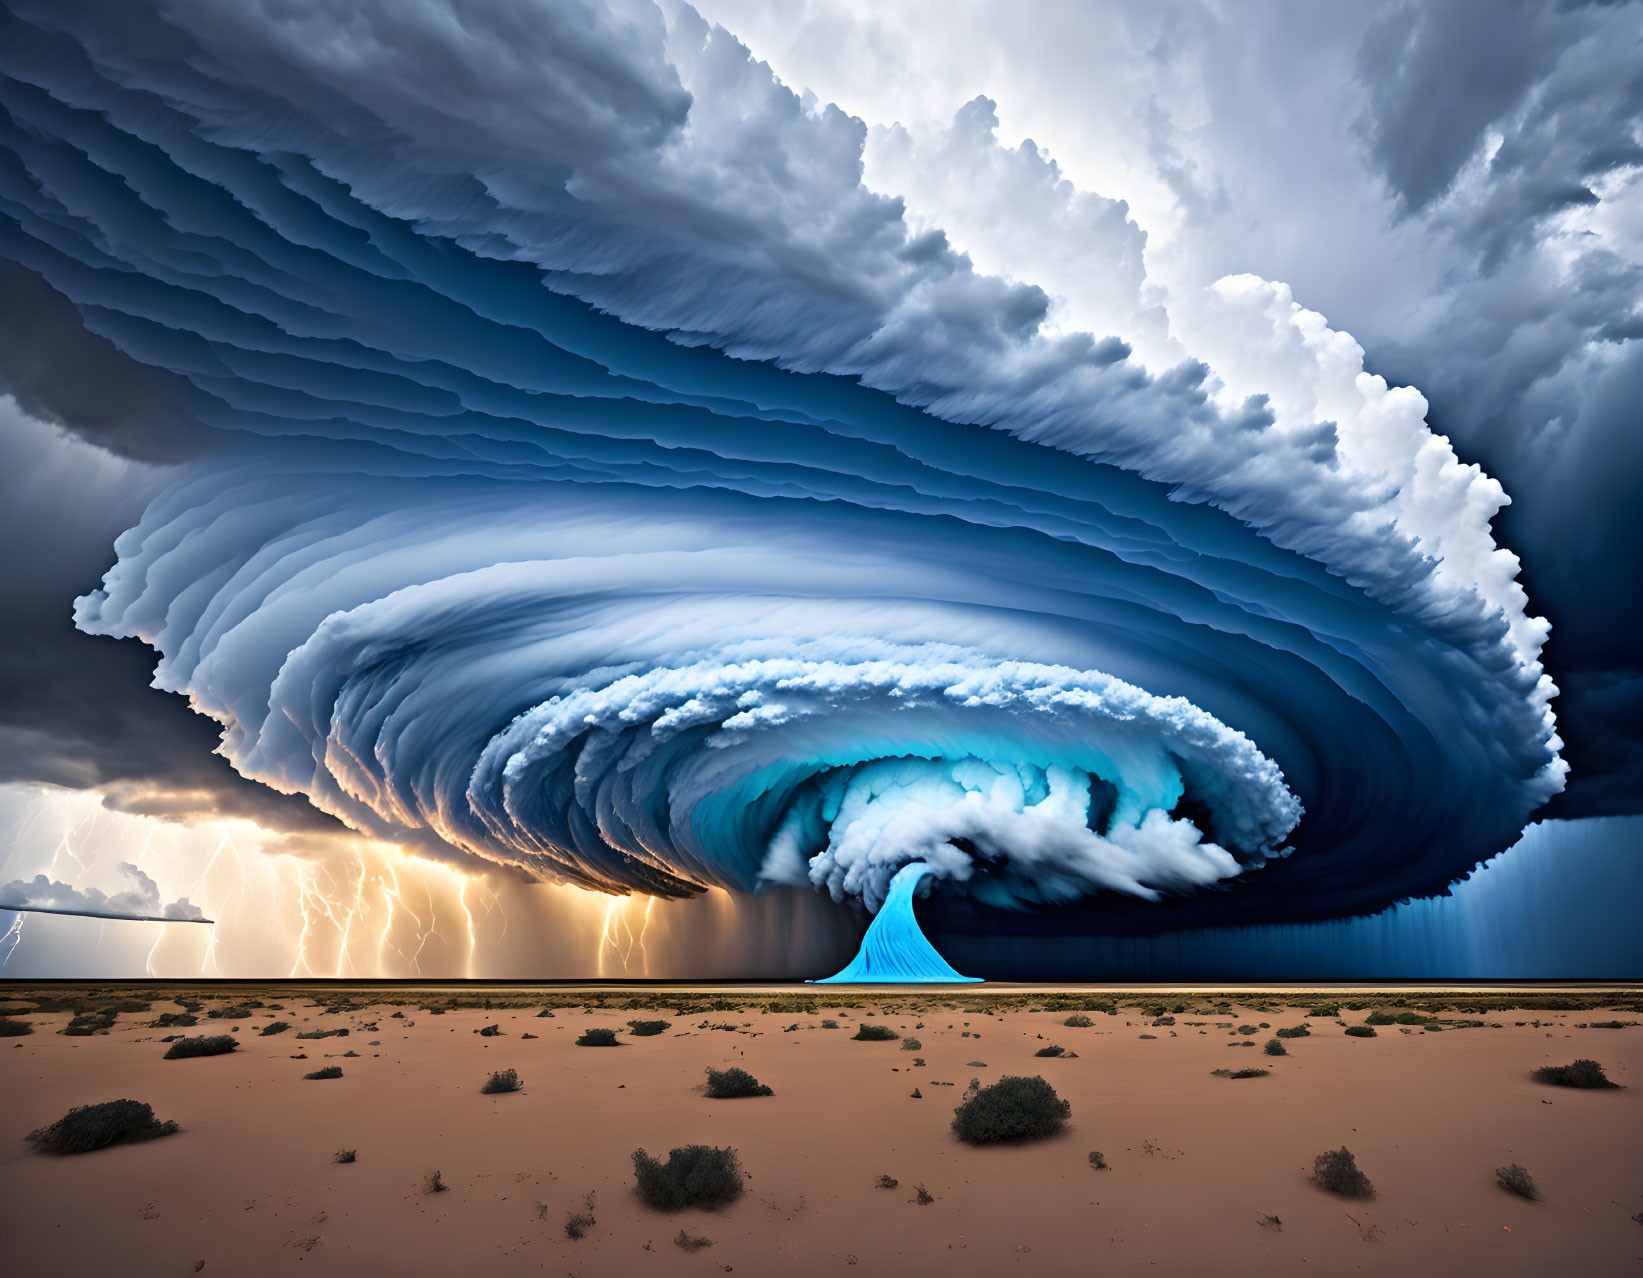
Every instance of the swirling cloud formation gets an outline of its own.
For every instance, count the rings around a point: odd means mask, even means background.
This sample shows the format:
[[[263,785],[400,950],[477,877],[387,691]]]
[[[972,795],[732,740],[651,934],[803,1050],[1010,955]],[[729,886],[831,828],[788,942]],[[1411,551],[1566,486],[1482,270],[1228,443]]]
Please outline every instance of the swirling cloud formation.
[[[220,722],[232,766],[376,836],[605,891],[676,895],[804,882],[876,908],[898,867],[923,859],[948,889],[995,907],[1082,904],[1116,928],[1348,913],[1437,890],[1506,844],[1563,779],[1537,622],[1488,523],[1506,496],[1426,427],[1421,396],[1364,373],[1357,346],[1265,281],[1227,280],[1199,307],[1216,359],[1149,371],[1122,338],[1052,329],[1041,288],[977,273],[937,230],[912,230],[902,203],[862,185],[863,123],[790,93],[734,40],[684,7],[354,3],[16,5],[0,22],[0,251],[71,300],[89,330],[168,377],[206,448],[117,542],[118,562],[75,614],[87,632],[139,637],[161,654],[155,680]]]

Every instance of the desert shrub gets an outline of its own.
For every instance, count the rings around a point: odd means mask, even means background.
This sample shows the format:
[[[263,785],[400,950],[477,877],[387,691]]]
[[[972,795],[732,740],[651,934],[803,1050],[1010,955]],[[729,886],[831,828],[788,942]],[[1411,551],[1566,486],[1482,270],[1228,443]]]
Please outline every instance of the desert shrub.
[[[218,1019],[242,1020],[249,1018],[254,1010],[264,1006],[262,1001],[253,1000],[245,1002],[214,1007],[206,1012],[207,1018]]]
[[[1346,1197],[1370,1197],[1374,1192],[1372,1184],[1357,1166],[1354,1156],[1343,1146],[1339,1149],[1319,1154],[1314,1161],[1313,1180],[1329,1192]]]
[[[1310,1036],[1310,1030],[1306,1025],[1277,1029],[1276,1036],[1280,1039],[1290,1039]]]
[[[882,1189],[895,1189],[899,1183],[898,1179],[887,1174],[881,1174],[876,1183],[876,1187]]]
[[[840,1028],[837,1020],[831,1019],[822,1019],[820,1028],[832,1030],[836,1030]]]
[[[259,1030],[259,1036],[274,1036],[287,1031],[291,1028],[289,1023],[278,1021],[270,1023]]]
[[[161,1013],[154,1021],[150,1022],[150,1028],[192,1027],[198,1025],[198,1017],[188,1012],[180,1013]]]
[[[1268,1076],[1269,1071],[1263,1068],[1249,1067],[1231,1071],[1228,1077],[1232,1079],[1242,1079]]]
[[[349,1036],[350,1032],[347,1028],[339,1028],[325,1030],[317,1029],[297,1032],[296,1038],[300,1040],[319,1040],[331,1037]]]
[[[353,1164],[356,1160],[356,1150],[351,1148],[338,1151],[335,1156],[335,1161],[340,1164]]]
[[[1417,1025],[1424,1025],[1432,1018],[1418,1013],[1406,1011],[1398,1014],[1395,1018],[1397,1024],[1410,1026]]]
[[[228,1035],[205,1036],[181,1038],[171,1044],[164,1058],[166,1060],[220,1055],[234,1051],[238,1045],[237,1040]]]
[[[1346,1028],[1345,1033],[1347,1036],[1358,1037],[1373,1037],[1377,1036],[1377,1032],[1373,1027],[1366,1025],[1354,1025]]]
[[[1554,1085],[1588,1089],[1613,1088],[1618,1085],[1608,1080],[1602,1067],[1598,1062],[1587,1059],[1579,1059],[1566,1066],[1546,1066],[1536,1069],[1530,1076],[1536,1081]]]
[[[1065,1049],[1059,1045],[1049,1044],[1034,1052],[1035,1057],[1057,1057],[1061,1056],[1065,1053]]]
[[[912,1037],[907,1037],[902,1039],[901,1044],[901,1050],[908,1051],[917,1052],[922,1050],[922,1044],[919,1039]]]
[[[736,1150],[702,1145],[689,1145],[672,1149],[665,1163],[638,1148],[633,1155],[637,1191],[644,1202],[656,1210],[670,1211],[694,1207],[715,1208],[735,1201],[743,1192],[743,1179]]]
[[[1090,1017],[1082,1013],[1074,1013],[1066,1018],[1062,1023],[1068,1027],[1083,1028],[1093,1026],[1094,1022]]]
[[[493,1072],[482,1086],[481,1090],[483,1094],[498,1094],[516,1092],[522,1088],[522,1081],[515,1070],[511,1068],[503,1071]]]
[[[105,1033],[115,1025],[116,1009],[107,1007],[99,1009],[80,1013],[72,1017],[68,1025],[60,1033],[70,1036],[88,1036],[99,1033]]]
[[[603,1047],[620,1045],[616,1035],[616,1031],[608,1028],[588,1028],[575,1041],[575,1045],[582,1046],[598,1046]]]
[[[1321,1004],[1308,1009],[1306,1015],[1312,1018],[1323,1019],[1339,1017],[1341,1008],[1339,1004]]]
[[[934,1197],[929,1192],[922,1182],[915,1187],[915,1195],[914,1199],[910,1200],[920,1205],[931,1205],[934,1201]]]
[[[493,1024],[480,1028],[477,1032],[480,1036],[487,1037],[494,1037],[503,1035],[498,1025]]]
[[[437,1169],[430,1173],[425,1182],[425,1192],[429,1194],[447,1192],[450,1187],[443,1182],[441,1171]]]
[[[900,1037],[887,1025],[869,1025],[864,1023],[858,1026],[856,1034],[852,1036],[852,1040],[867,1041],[889,1041]]]
[[[1608,1021],[1595,1021],[1589,1023],[1589,1028],[1612,1029],[1625,1028],[1636,1024],[1636,1022],[1628,1022],[1616,1020]]]
[[[1088,1156],[1089,1162],[1092,1168],[1098,1170],[1105,1170],[1109,1168],[1103,1154],[1099,1151],[1091,1151]]]
[[[636,1037],[644,1037],[660,1035],[670,1027],[671,1023],[665,1020],[630,1020],[627,1024],[632,1035]]]
[[[773,1094],[771,1087],[761,1084],[753,1075],[735,1066],[720,1071],[710,1067],[706,1069],[707,1079],[706,1096],[717,1099],[768,1096]]]
[[[682,1228],[673,1240],[676,1245],[687,1252],[692,1253],[713,1245],[713,1241],[705,1236],[692,1235]]]
[[[1375,1026],[1392,1025],[1396,1023],[1397,1019],[1393,1014],[1379,1010],[1369,1012],[1364,1024]]]
[[[327,1066],[304,1075],[304,1080],[328,1080],[340,1078],[344,1075],[342,1068],[338,1066]]]
[[[1276,1038],[1267,1041],[1264,1047],[1265,1054],[1272,1056],[1282,1056],[1287,1055],[1287,1049],[1283,1042]]]
[[[1060,1098],[1050,1084],[1040,1076],[1005,1076],[992,1085],[980,1089],[973,1083],[955,1112],[952,1128],[959,1139],[972,1144],[1027,1141],[1051,1136],[1061,1131],[1070,1115],[1070,1103]]]
[[[9,1016],[0,1017],[0,1038],[26,1036],[33,1033],[32,1023]]]
[[[1521,1165],[1513,1164],[1497,1168],[1495,1173],[1500,1187],[1527,1200],[1534,1201],[1540,1197],[1538,1189],[1529,1173]]]
[[[583,1209],[569,1214],[565,1224],[565,1233],[568,1238],[574,1241],[584,1237],[587,1230],[595,1225],[594,1206],[595,1199],[593,1191],[589,1191],[585,1196]]]
[[[178,1129],[174,1121],[156,1121],[150,1105],[127,1098],[74,1108],[50,1125],[29,1133],[27,1138],[39,1152],[61,1155],[84,1153],[118,1143],[127,1143],[151,1139],[175,1133]]]

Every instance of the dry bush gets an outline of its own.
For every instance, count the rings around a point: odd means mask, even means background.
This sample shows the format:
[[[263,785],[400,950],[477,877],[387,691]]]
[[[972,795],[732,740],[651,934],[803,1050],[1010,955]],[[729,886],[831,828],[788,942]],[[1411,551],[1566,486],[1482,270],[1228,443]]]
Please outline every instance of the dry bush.
[[[1531,1076],[1535,1081],[1560,1086],[1587,1089],[1610,1089],[1619,1086],[1608,1080],[1602,1067],[1598,1062],[1588,1059],[1579,1059],[1566,1066],[1546,1066],[1536,1069]]]
[[[511,1068],[506,1070],[493,1072],[481,1088],[483,1094],[500,1094],[516,1092],[522,1088],[522,1081],[515,1070]]]
[[[707,1080],[706,1094],[709,1098],[722,1099],[769,1096],[774,1092],[769,1086],[761,1084],[753,1075],[735,1066],[719,1071],[708,1066],[706,1070]]]
[[[1540,1196],[1538,1189],[1529,1173],[1522,1165],[1512,1164],[1495,1169],[1495,1174],[1500,1187],[1518,1196],[1530,1201],[1537,1201]]]
[[[239,1042],[229,1035],[217,1035],[178,1039],[171,1044],[164,1058],[165,1060],[213,1056],[233,1052],[237,1047]]]
[[[671,1211],[687,1208],[716,1208],[735,1201],[743,1192],[743,1180],[736,1149],[701,1145],[672,1148],[665,1163],[649,1155],[641,1147],[632,1156],[635,1170],[637,1192],[646,1204],[658,1210]]]
[[[955,1108],[952,1128],[959,1139],[970,1144],[1029,1141],[1059,1134],[1070,1116],[1070,1103],[1060,1098],[1050,1084],[1040,1076],[1004,1076],[998,1082],[983,1088],[972,1085],[961,1104]]]
[[[157,1121],[150,1105],[129,1098],[72,1108],[66,1115],[48,1126],[29,1133],[27,1138],[39,1152],[61,1155],[84,1153],[119,1143],[129,1143],[157,1138],[174,1133],[179,1129],[174,1121]]]
[[[1314,1160],[1313,1180],[1329,1192],[1346,1197],[1371,1197],[1374,1192],[1373,1185],[1357,1166],[1354,1156],[1343,1146],[1339,1149],[1321,1153]]]

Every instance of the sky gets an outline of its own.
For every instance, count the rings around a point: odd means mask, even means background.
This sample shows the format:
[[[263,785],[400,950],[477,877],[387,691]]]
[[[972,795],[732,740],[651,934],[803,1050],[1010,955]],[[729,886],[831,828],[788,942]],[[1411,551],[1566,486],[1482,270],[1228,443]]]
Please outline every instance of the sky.
[[[1591,943],[1593,884],[1642,886],[1643,681],[1637,408],[1643,384],[1643,25],[1638,4],[568,5],[48,5],[16,0],[0,21],[0,514],[13,547],[0,652],[0,911],[7,973],[567,975],[818,975],[839,965],[902,865],[929,863],[926,926],[972,969],[1017,975],[1407,973],[1411,953],[1454,975],[1633,975],[1643,952]],[[5,904],[173,919],[131,924],[5,912]],[[1534,901],[1533,945],[1498,940]]]

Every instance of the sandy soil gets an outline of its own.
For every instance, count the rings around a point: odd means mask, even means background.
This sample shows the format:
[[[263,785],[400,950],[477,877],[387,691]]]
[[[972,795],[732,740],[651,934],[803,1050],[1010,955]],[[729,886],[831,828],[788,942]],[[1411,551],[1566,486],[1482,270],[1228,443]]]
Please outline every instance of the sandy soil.
[[[300,993],[239,1023],[240,1050],[225,1057],[168,1061],[151,1013],[123,1015],[107,1036],[61,1037],[67,1014],[35,1016],[32,1037],[0,1040],[0,1227],[7,1275],[366,1274],[817,1274],[884,1275],[1243,1274],[1611,1275],[1643,1269],[1643,1026],[1575,1029],[1603,1013],[1492,1012],[1489,1027],[1353,1039],[1327,1019],[1275,1059],[1258,1046],[1299,1012],[1179,1015],[1173,1027],[1153,1026],[1131,1011],[1064,1028],[1065,1013],[922,1010],[869,1018],[920,1039],[922,1051],[850,1039],[859,1011],[811,1015],[560,1010],[551,1020],[523,1011],[425,1013],[407,1005],[324,1015]],[[1073,1105],[1067,1134],[1025,1147],[971,1149],[953,1140],[948,1122],[968,1080],[1043,1073]],[[653,1213],[634,1195],[630,1153],[695,1142],[737,1146],[749,1177],[742,1201],[720,1212]],[[183,1129],[169,1138],[63,1159],[35,1154],[20,1137],[75,1105],[125,1096],[147,1101]],[[1308,1181],[1313,1155],[1345,1143],[1379,1190],[1371,1201],[1339,1200]],[[1584,1092],[1532,1083],[1531,1068],[1595,1057],[1625,1090]],[[701,1092],[704,1066],[742,1065],[776,1090],[772,1098],[711,1102]],[[572,1045],[588,1025],[622,1027],[634,1015],[674,1021],[667,1034],[603,1050]],[[1525,1203],[1496,1187],[1494,1167],[1524,1164],[1546,1197]],[[511,1067],[525,1079],[522,1092],[486,1097],[478,1088],[491,1071]],[[580,1242],[565,1237],[565,1220],[593,1193],[595,1223]],[[350,1037],[299,1042],[295,1030],[342,1025]],[[304,1082],[302,1073],[333,1062],[345,1067],[340,1081]],[[1233,1081],[1209,1071],[1259,1065],[1271,1076]],[[714,1244],[689,1254],[672,1241],[682,1228]],[[1035,1059],[1045,1041],[1067,1046],[1076,1058]],[[255,1028],[277,1017],[296,1029],[261,1038]],[[1266,1025],[1252,1041],[1220,1026]],[[424,1192],[436,1168],[450,1192]],[[203,1018],[192,1035],[232,1028]],[[1103,1152],[1110,1170],[1092,1170],[1089,1151]],[[334,1152],[352,1147],[358,1162],[339,1166]],[[920,1182],[935,1202],[911,1201]]]

